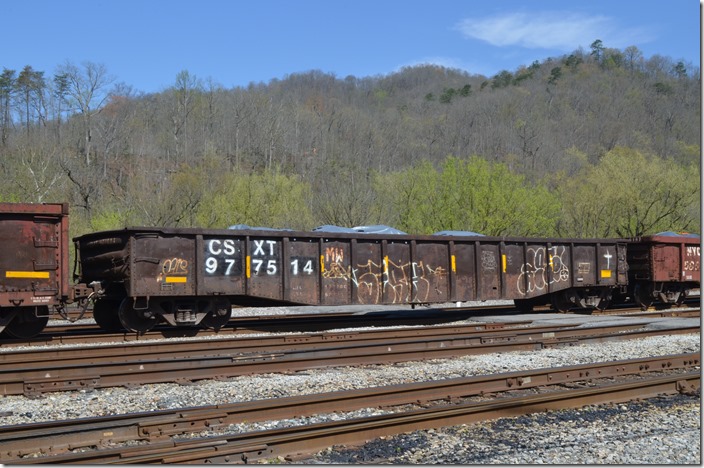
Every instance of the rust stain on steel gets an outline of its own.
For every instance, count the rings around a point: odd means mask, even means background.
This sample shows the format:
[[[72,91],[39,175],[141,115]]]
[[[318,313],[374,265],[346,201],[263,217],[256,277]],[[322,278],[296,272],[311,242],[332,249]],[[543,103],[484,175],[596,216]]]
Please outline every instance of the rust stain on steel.
[[[62,299],[68,299],[70,287],[68,256],[68,204],[59,204],[0,203],[0,243],[3,247],[3,253],[0,257],[0,303],[0,307],[29,306],[41,306],[52,307],[60,304]]]

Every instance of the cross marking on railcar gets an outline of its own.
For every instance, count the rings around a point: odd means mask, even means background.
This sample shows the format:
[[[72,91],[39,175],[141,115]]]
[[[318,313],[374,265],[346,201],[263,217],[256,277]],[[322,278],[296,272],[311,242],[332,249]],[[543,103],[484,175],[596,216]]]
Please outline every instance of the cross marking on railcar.
[[[604,254],[604,258],[608,259],[607,260],[607,269],[610,269],[610,260],[612,257],[607,248],[606,254]]]

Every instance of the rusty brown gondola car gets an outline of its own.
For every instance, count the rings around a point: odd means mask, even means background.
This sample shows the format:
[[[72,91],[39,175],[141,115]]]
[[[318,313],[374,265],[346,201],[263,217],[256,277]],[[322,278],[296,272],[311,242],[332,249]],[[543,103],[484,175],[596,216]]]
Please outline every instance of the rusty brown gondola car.
[[[686,299],[690,291],[700,288],[700,276],[701,240],[699,235],[684,233],[666,232],[632,239],[628,248],[629,280],[629,296],[645,310],[656,301],[679,305]]]
[[[101,326],[108,329],[122,327],[142,333],[162,321],[175,325],[197,325],[219,329],[229,319],[231,306],[379,304],[413,304],[502,299],[515,300],[520,309],[527,310],[538,304],[549,304],[561,311],[574,307],[606,308],[615,292],[627,286],[626,242],[619,240],[585,240],[472,236],[422,236],[290,231],[286,230],[225,230],[146,228],[139,227],[87,234],[74,239],[80,264],[79,282],[100,284],[101,295],[94,305],[94,318]]]
[[[2,250],[0,257],[0,330],[6,337],[25,338],[38,334],[46,325],[50,314],[63,305],[69,298],[70,290],[68,243],[68,204],[49,203],[45,204],[15,203],[0,203],[0,243]]]

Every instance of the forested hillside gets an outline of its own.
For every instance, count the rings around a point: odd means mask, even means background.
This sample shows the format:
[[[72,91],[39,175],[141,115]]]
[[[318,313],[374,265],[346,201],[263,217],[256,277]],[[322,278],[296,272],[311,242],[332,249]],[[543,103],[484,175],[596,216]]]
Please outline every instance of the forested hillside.
[[[240,88],[228,89],[183,70],[168,89],[152,94],[141,94],[111,75],[105,66],[91,62],[59,64],[50,74],[27,65],[22,71],[4,68],[0,80],[0,161],[3,178],[0,201],[70,202],[74,234],[129,225],[224,227],[233,224],[309,229],[322,224],[345,225],[388,224],[410,233],[427,233],[447,229],[476,231],[489,235],[526,235],[579,237],[632,236],[667,230],[700,232],[700,68],[662,56],[644,57],[637,48],[609,49],[597,40],[589,48],[487,77],[432,65],[411,67],[384,76],[343,78],[315,70]]]

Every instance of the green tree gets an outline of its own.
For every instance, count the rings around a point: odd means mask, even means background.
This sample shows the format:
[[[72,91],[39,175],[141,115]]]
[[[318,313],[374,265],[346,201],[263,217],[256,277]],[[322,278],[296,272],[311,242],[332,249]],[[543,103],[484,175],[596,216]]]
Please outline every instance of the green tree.
[[[380,200],[389,201],[393,210],[399,214],[397,227],[410,233],[427,234],[440,230],[467,230],[489,235],[524,235],[549,236],[553,234],[557,216],[559,212],[559,201],[544,186],[529,184],[522,175],[514,174],[503,163],[491,163],[477,156],[466,159],[448,157],[439,171],[426,161],[408,170],[379,177]]]
[[[597,62],[601,62],[604,52],[605,47],[604,47],[603,43],[600,39],[596,39],[590,46],[592,52],[590,53],[594,58]]]
[[[17,89],[22,101],[26,131],[28,136],[30,131],[30,122],[35,115],[41,117],[41,111],[42,105],[41,101],[45,85],[44,76],[44,72],[35,71],[30,65],[26,65],[20,73],[15,83]]]
[[[1,130],[0,142],[6,147],[9,134],[9,131],[12,125],[11,114],[11,107],[13,94],[15,89],[16,71],[5,68],[0,76],[0,132]]]
[[[597,165],[586,168],[577,177],[563,180],[558,190],[563,203],[563,213],[558,229],[559,235],[570,237],[632,237],[651,234],[667,230],[682,231],[692,230],[699,232],[700,220],[692,214],[699,211],[700,190],[699,183],[699,171],[697,166],[686,167],[652,156],[647,156],[634,149],[618,147],[608,153]]]
[[[309,229],[312,227],[312,216],[306,202],[310,196],[310,186],[295,176],[284,175],[279,170],[275,169],[256,174],[245,175],[237,173],[229,173],[217,188],[208,194],[197,209],[197,222],[199,226],[223,228],[236,224],[243,224],[276,228]]]

